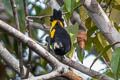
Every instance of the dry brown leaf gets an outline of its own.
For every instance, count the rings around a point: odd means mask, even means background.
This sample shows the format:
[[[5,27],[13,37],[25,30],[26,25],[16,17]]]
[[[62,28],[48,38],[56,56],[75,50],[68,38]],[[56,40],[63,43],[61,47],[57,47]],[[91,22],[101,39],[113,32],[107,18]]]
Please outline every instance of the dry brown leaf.
[[[85,30],[79,30],[78,33],[77,38],[77,42],[82,49],[86,48],[85,47],[85,43],[87,40],[87,34]]]

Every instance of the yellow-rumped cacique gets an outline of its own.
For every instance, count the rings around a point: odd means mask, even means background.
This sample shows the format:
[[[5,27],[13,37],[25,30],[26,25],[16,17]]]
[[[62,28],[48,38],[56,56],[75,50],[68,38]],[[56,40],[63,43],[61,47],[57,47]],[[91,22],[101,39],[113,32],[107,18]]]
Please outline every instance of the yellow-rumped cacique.
[[[64,28],[64,21],[62,17],[62,12],[59,10],[54,9],[53,12],[53,14],[50,18],[51,26],[50,30],[50,34],[49,37],[46,38],[46,42],[47,41],[49,45],[48,44],[49,48],[50,50],[52,47],[52,49],[56,55],[63,56],[64,55],[71,50],[71,40],[69,35],[65,29]]]

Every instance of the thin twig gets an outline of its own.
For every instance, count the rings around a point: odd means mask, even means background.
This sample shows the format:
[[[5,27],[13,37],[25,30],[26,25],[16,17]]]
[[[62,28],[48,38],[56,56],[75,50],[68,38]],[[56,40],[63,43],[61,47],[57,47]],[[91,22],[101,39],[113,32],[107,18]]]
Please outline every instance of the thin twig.
[[[9,67],[10,67],[16,72],[19,74],[20,74],[20,72],[19,61],[13,56],[14,55],[10,53],[1,41],[0,44],[0,58],[4,60],[7,65],[9,65]],[[26,72],[27,69],[24,65],[23,67]],[[33,77],[32,73],[30,73],[29,77]]]
[[[18,54],[19,58],[20,70],[20,75],[21,77],[24,76],[23,62],[22,57],[22,43],[19,41],[17,41],[18,45]],[[18,16],[16,5],[14,0],[10,0],[13,12],[15,22],[16,26],[16,28],[20,31],[19,21]]]
[[[28,34],[30,38],[31,36],[31,30],[29,20],[27,20],[27,16],[29,16],[27,8],[27,5],[26,0],[23,0],[24,6],[25,15],[26,19],[25,18],[26,29],[28,30]],[[27,71],[25,77],[26,79],[29,75],[29,74],[31,66],[31,61],[32,51],[29,47],[29,54],[28,59],[28,63],[27,67],[28,65]]]
[[[107,66],[109,71],[112,72],[112,69],[108,63],[102,55],[101,57]]]
[[[42,19],[43,18],[53,16],[51,15],[46,15],[42,16],[28,16],[25,18],[30,19],[28,18],[37,19]],[[80,7],[84,4],[84,0],[81,0],[80,4],[73,9],[75,10]],[[62,15],[64,15],[69,13],[71,12],[63,12]]]
[[[27,16],[27,19],[31,18],[34,19],[34,18],[41,19],[43,18],[53,16],[51,15],[46,15],[42,16]],[[74,8],[74,10],[75,10],[83,5],[83,3],[82,1],[79,5]],[[67,14],[71,12],[63,12],[62,15],[66,15]]]
[[[18,17],[16,6],[15,1],[14,0],[10,0],[12,8],[15,21],[16,27],[19,31],[20,30]]]
[[[25,17],[28,19],[31,18],[35,19],[33,18],[37,19],[35,18],[42,19],[43,18],[53,16],[51,15],[45,15],[43,16],[29,16]],[[63,13],[61,14],[63,15],[68,14],[70,12],[65,12]]]
[[[46,61],[52,65],[52,67],[56,67],[56,68],[60,66],[64,66],[64,65],[65,64],[69,66],[70,66],[75,69],[88,75],[95,78],[103,80],[114,80],[114,79],[104,74],[102,74],[93,70],[91,70],[88,68],[84,66],[83,65],[76,62],[70,59],[65,57],[65,58],[62,59],[64,60],[60,60],[64,63],[63,65],[61,62],[60,64],[60,61],[59,61],[54,57],[47,51],[41,46],[38,44],[32,39],[26,36],[22,33],[18,31],[11,26],[7,24],[1,20],[0,21],[0,29],[4,30],[5,31],[9,34],[10,34],[15,37],[15,38],[20,40],[29,47],[33,50],[39,55],[45,59]]]

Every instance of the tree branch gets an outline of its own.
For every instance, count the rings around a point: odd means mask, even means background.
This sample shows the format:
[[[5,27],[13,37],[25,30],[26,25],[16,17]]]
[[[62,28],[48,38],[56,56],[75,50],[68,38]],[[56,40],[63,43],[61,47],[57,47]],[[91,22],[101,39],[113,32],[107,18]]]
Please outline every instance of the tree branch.
[[[28,16],[29,16],[27,8],[27,5],[26,0],[23,0],[24,6],[25,18],[26,30],[27,29],[28,30],[28,34],[30,38],[31,36],[31,29],[29,20],[26,19],[27,17]],[[28,62],[26,63],[28,63],[27,67],[28,65],[27,71],[25,77],[26,79],[29,75],[29,73],[31,66],[31,59],[32,55],[32,51],[29,47],[29,49]]]
[[[52,65],[52,66],[57,68],[58,67],[64,66],[65,68],[65,65],[61,63],[47,51],[35,42],[35,41],[28,37],[23,34],[15,29],[9,25],[0,20],[0,29],[2,29],[10,34],[20,40],[29,47],[33,50],[39,55],[42,57]],[[62,62],[80,71],[88,75],[98,79],[107,80],[115,80],[103,74],[101,74],[98,72],[91,70],[88,68],[87,68],[84,66],[71,60],[67,58],[64,59],[60,61],[62,61]]]
[[[59,63],[59,61],[54,57],[50,54],[49,53],[48,51],[47,51],[33,40],[30,38],[26,36],[22,33],[18,31],[9,25],[0,20],[0,28],[4,30],[10,34],[15,37],[19,40],[23,42],[25,44],[32,49],[37,53],[38,53],[38,55],[42,56],[44,58],[50,63],[54,66],[55,66],[57,65],[53,63]]]
[[[80,16],[75,10],[73,13],[73,18],[75,21],[76,22],[79,24],[79,29],[82,30],[87,31],[86,27],[85,26],[84,27],[80,18]]]
[[[13,12],[15,23],[16,25],[16,29],[20,30],[19,21],[17,12],[16,5],[14,0],[10,0]]]
[[[18,47],[18,54],[20,67],[20,76],[23,77],[24,73],[23,65],[22,52],[22,43],[19,41],[17,41]],[[16,29],[20,31],[19,21],[18,16],[16,5],[14,0],[10,0],[13,12],[15,22],[16,26]]]
[[[32,21],[29,22],[30,23],[30,25],[32,28],[40,29],[46,32],[46,33],[49,33],[49,30],[50,30],[50,26],[48,26],[44,24],[42,25],[42,24]],[[10,18],[7,15],[3,14],[0,15],[0,19],[4,21],[7,22],[7,21],[10,21]],[[43,26],[44,25],[44,27]],[[44,28],[44,27],[46,27]]]
[[[69,73],[68,71],[67,73],[62,76],[64,76],[70,79],[71,80],[83,80],[83,78],[79,77],[71,71],[69,69]]]
[[[65,69],[59,68],[55,70],[54,70],[51,72],[47,74],[39,76],[26,79],[24,80],[46,80],[57,77],[62,76],[66,77],[70,80],[82,80],[84,79],[79,77],[71,71],[70,70],[66,70],[66,71],[65,73]]]
[[[64,70],[65,68],[65,71],[70,69],[68,68],[69,67],[60,62],[53,56],[47,51],[33,40],[30,38],[26,36],[22,33],[18,31],[9,25],[5,23],[0,20],[0,28],[4,30],[10,34],[15,37],[19,40],[21,41],[33,50],[37,53],[39,54],[37,55],[39,55],[45,59],[47,60],[45,61],[48,61],[51,65],[52,66],[56,69],[60,68],[62,70],[63,69]],[[66,72],[62,72],[65,73],[66,73]],[[4,25],[4,29],[3,27]]]
[[[30,26],[33,26],[33,28],[40,29],[46,32],[47,33],[49,33],[50,27],[51,26],[46,26],[44,23],[43,25],[35,22],[30,22]],[[43,26],[44,24],[44,28]]]
[[[61,75],[57,70],[55,70],[47,74],[39,76],[26,79],[24,80],[48,80],[48,79],[57,77]]]
[[[66,57],[66,58],[63,59],[62,62],[67,65],[72,67],[73,68],[77,70],[90,76],[97,79],[104,80],[115,80],[111,78],[106,75],[100,73],[96,71],[90,69],[84,66],[83,65],[76,62]]]
[[[87,11],[89,16],[91,17],[93,21],[97,26],[100,30],[101,32],[110,44],[112,44],[116,42],[120,42],[120,34],[119,33],[110,21],[108,17],[103,10],[99,4],[96,0],[85,0],[84,3],[84,7],[85,7]],[[116,44],[114,48],[119,47],[120,47],[120,44],[117,44],[117,46]]]
[[[15,57],[13,57],[9,51],[3,46],[2,42],[0,42],[0,56],[10,67],[18,73],[20,74],[19,61],[16,60]],[[34,76],[30,73],[29,77],[30,77]],[[24,67],[23,67],[25,71],[28,70]]]
[[[40,19],[52,16],[53,15],[46,15],[42,16],[27,16],[27,19],[31,18],[34,19]],[[63,13],[61,14],[63,15],[68,14],[70,12],[65,12]]]
[[[43,75],[35,77],[34,77],[30,72],[29,77],[28,79],[23,79],[26,80],[39,80],[37,79],[42,80],[44,80],[57,77],[58,76],[62,76],[69,77],[70,80],[72,79],[73,80],[81,80],[83,79],[79,77],[72,72],[73,71],[68,70],[68,71],[60,67],[54,70],[50,73]],[[10,67],[18,73],[20,74],[19,62],[15,59],[3,45],[1,41],[0,44],[0,56],[9,66],[10,64]],[[24,67],[23,67],[26,73],[27,69]],[[68,72],[65,72],[66,71]]]

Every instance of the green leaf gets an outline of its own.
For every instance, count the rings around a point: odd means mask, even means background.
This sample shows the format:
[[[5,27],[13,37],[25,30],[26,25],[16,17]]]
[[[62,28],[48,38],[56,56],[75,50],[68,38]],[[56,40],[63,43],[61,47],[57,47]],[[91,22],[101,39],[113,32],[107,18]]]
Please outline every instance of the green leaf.
[[[66,8],[70,13],[71,11],[71,0],[64,0],[64,3]]]
[[[92,44],[94,46],[95,49],[100,54],[101,51],[103,50],[105,46],[103,47],[99,39],[98,39],[98,35],[99,33],[96,34],[96,36],[93,38],[93,44]],[[109,59],[107,55],[106,52],[102,56],[104,56],[104,57],[106,61],[109,61]],[[106,45],[106,46],[108,46]]]
[[[113,5],[113,9],[114,8],[118,10],[120,10],[120,5]]]
[[[98,80],[94,78],[93,78],[90,80]]]
[[[85,26],[89,29],[90,29],[92,24],[91,25],[92,21],[91,23],[91,18],[89,16],[86,20]]]
[[[71,36],[72,46],[71,50],[67,54],[66,56],[70,58],[72,58],[74,52],[74,50],[77,44],[77,41],[75,40],[76,37],[75,37],[75,35],[73,35],[71,32],[72,35],[70,35]],[[72,35],[73,35],[73,36]]]
[[[70,26],[65,28],[69,34],[71,38],[72,48],[71,49],[66,56],[68,56],[70,59],[73,55],[73,53],[77,43],[76,39],[78,32],[78,24],[74,24],[76,25]],[[73,30],[73,28],[74,28],[74,29]]]
[[[43,68],[46,68],[47,62],[42,58],[40,58],[40,61]]]
[[[104,36],[99,33],[97,35],[98,41],[99,39],[100,44],[102,47],[102,49],[100,50],[98,51],[100,51],[107,46],[108,45],[109,45],[108,41],[104,38]],[[106,50],[106,53],[103,54],[104,59],[107,61],[111,61],[112,57],[112,50],[110,48],[107,52]],[[99,45],[96,46],[99,48]]]
[[[74,52],[75,46],[72,45],[72,47],[70,51],[66,54],[67,57],[72,58]]]
[[[72,26],[65,27],[65,28],[69,34],[70,33],[71,33],[75,35],[75,38],[77,36],[79,28],[79,25],[77,23]]]
[[[105,72],[103,73],[111,77],[111,78],[115,78],[114,77],[113,73],[109,70],[108,70]]]
[[[96,0],[100,3],[101,3],[102,0]]]
[[[120,4],[120,0],[115,0],[117,4]]]
[[[66,17],[64,18],[68,19],[66,20],[69,21],[70,18],[73,14],[74,9],[75,5],[75,0],[64,0],[64,4],[65,4],[63,8],[65,12],[68,11],[66,12],[70,12],[64,16]],[[68,23],[69,22],[67,22],[67,23]]]
[[[73,13],[75,5],[75,0],[71,0],[71,13]]]
[[[86,44],[85,49],[87,49],[89,52],[91,48],[91,44],[92,44],[94,40],[92,39],[95,39],[90,36],[98,29],[96,26],[92,26],[92,27],[88,29],[87,35],[88,39],[87,37],[88,40]]]
[[[77,36],[78,32],[79,29],[78,24],[75,24],[72,26],[65,27],[65,28],[69,34],[71,38],[72,44]]]
[[[83,63],[84,54],[84,50],[80,48],[81,47],[77,44],[76,50],[77,52],[77,56],[79,60]]]
[[[116,22],[114,22],[114,25],[117,30],[120,31],[120,28]]]
[[[118,80],[118,73],[120,65],[120,47],[118,48],[116,48],[112,55],[111,67],[114,75],[115,75],[116,80]]]
[[[87,33],[87,36],[90,37],[91,37],[92,34],[97,30],[99,29],[95,26],[92,27],[90,27]]]
[[[3,42],[7,44],[7,47],[11,49],[11,48],[10,44],[11,46],[7,33],[3,33],[1,37],[1,38],[3,41]]]
[[[75,0],[64,0],[64,3],[66,8],[68,12],[73,12],[75,4]]]
[[[105,47],[95,59],[90,67],[90,69],[91,69],[94,63],[105,53],[107,52],[105,51],[107,51],[111,48],[117,44],[119,44],[120,42],[115,42],[117,43],[111,44]]]

